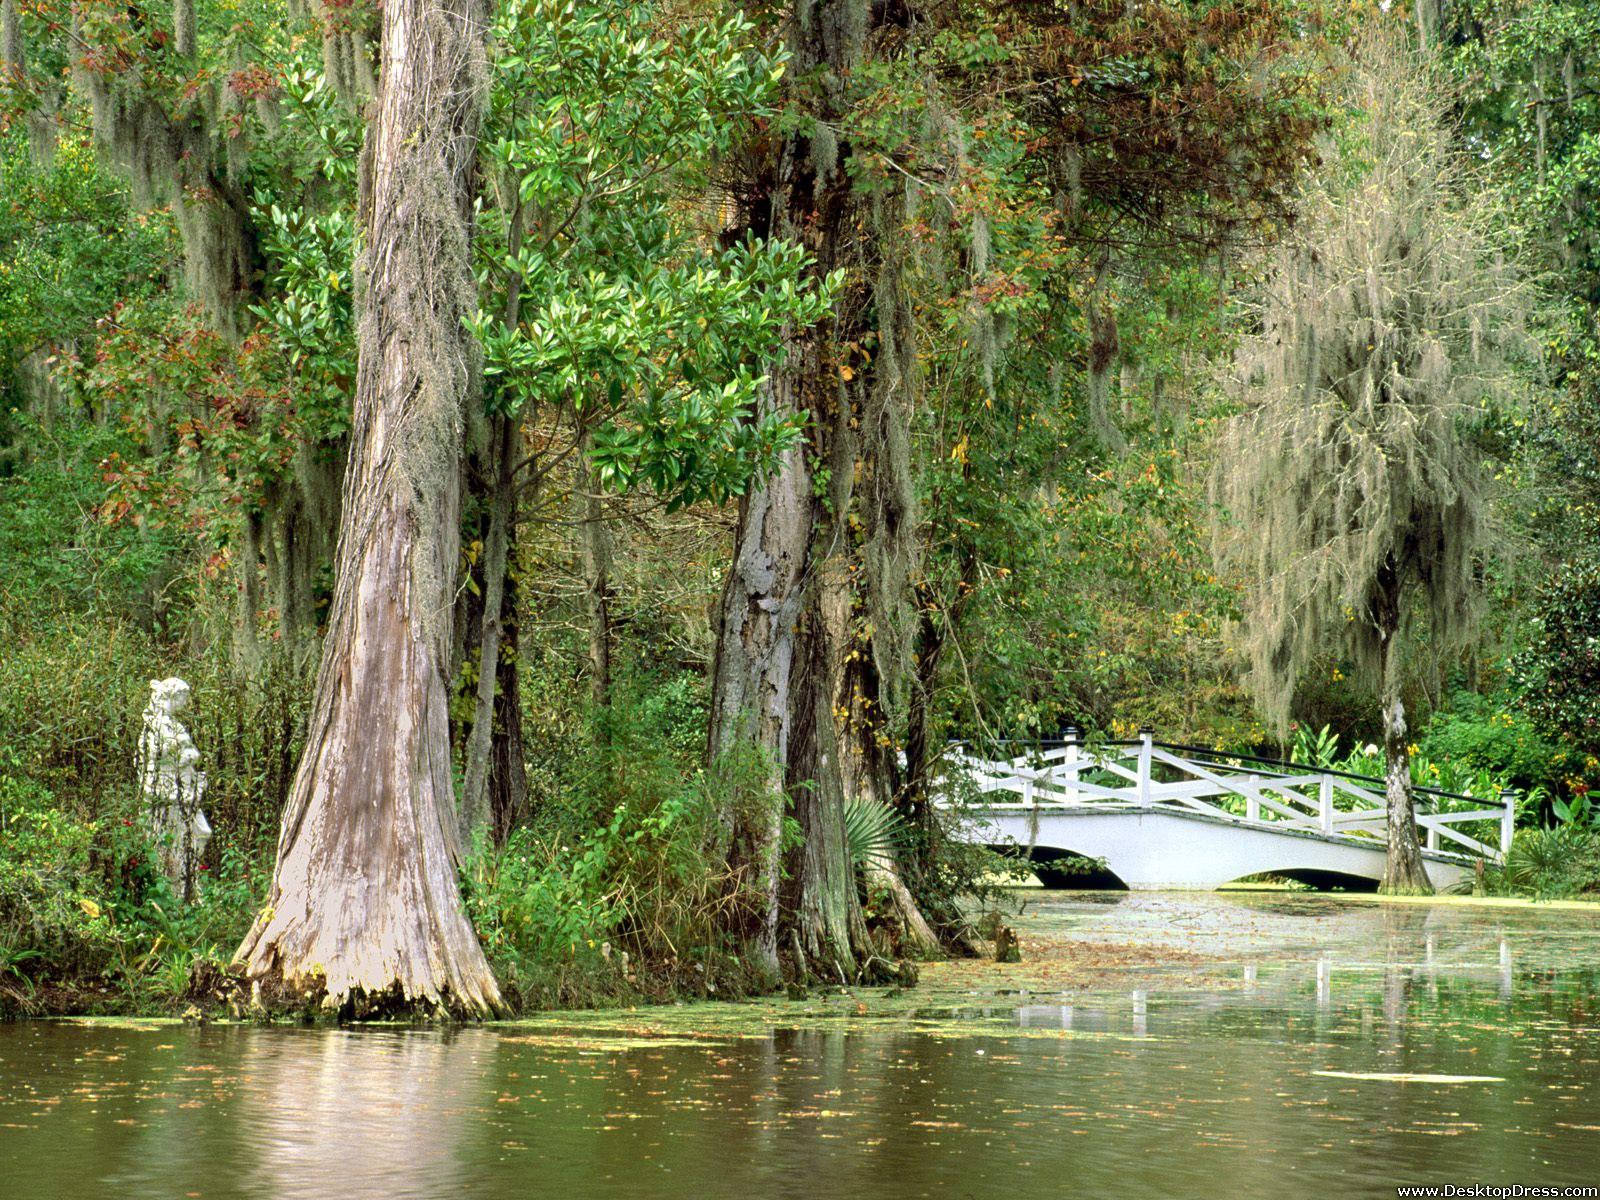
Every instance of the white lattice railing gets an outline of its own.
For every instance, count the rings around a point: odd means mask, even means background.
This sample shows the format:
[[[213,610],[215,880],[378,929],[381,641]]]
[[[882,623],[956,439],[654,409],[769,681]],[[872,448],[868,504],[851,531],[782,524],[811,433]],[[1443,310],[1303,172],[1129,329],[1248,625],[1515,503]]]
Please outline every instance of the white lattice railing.
[[[1217,754],[1155,741],[1147,732],[1134,742],[1111,742],[1092,753],[1069,734],[1065,740],[1010,759],[984,759],[956,749],[952,762],[988,797],[984,806],[1038,808],[1081,806],[1178,809],[1276,829],[1309,831],[1325,836],[1365,840],[1386,838],[1385,782],[1292,763]],[[1416,787],[1417,822],[1429,850],[1500,859],[1509,848],[1514,826],[1514,799],[1508,795],[1489,801]],[[1482,837],[1494,838],[1482,823],[1497,824],[1498,847]]]

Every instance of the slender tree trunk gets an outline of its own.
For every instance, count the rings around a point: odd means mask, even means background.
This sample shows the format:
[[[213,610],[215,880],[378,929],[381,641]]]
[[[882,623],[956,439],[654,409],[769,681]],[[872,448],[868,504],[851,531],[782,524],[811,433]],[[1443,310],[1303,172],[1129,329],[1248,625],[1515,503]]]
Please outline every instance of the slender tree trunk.
[[[1380,571],[1376,609],[1380,630],[1384,750],[1386,759],[1387,843],[1385,870],[1379,891],[1386,894],[1431,894],[1434,890],[1424,866],[1416,823],[1409,763],[1408,732],[1400,686],[1399,653],[1394,641],[1399,627],[1400,585],[1392,566]]]
[[[483,551],[478,564],[478,587],[461,589],[456,606],[452,678],[456,678],[468,653],[476,659],[473,715],[462,750],[464,781],[460,811],[461,825],[470,843],[485,829],[502,846],[526,804],[527,782],[522,732],[516,594],[513,567],[520,517],[518,463],[522,448],[521,415],[509,411],[505,397],[489,395],[468,426],[474,447],[463,475],[464,497],[482,512],[478,522]],[[514,179],[504,179],[500,190],[502,203],[510,203],[507,252],[515,258],[524,243],[526,214]],[[513,271],[508,280],[501,320],[506,327],[515,328],[520,318],[521,276]]]
[[[337,554],[337,580],[304,752],[284,816],[269,902],[237,953],[250,980],[294,994],[322,992],[326,1006],[427,1006],[480,1016],[501,1008],[500,995],[459,896],[447,708],[452,603],[458,552],[459,467],[463,405],[477,394],[478,352],[463,322],[476,304],[468,244],[475,157],[483,103],[485,12],[478,0],[388,0],[382,11],[381,84],[364,164],[362,217],[367,230],[354,419]]]
[[[1418,34],[1418,43],[1420,48],[1425,51],[1433,47],[1438,43],[1443,18],[1444,0],[1414,0],[1414,13]]]
[[[464,466],[463,502],[475,509],[475,519],[463,521],[465,533],[487,549],[497,509],[505,522],[504,554],[479,553],[472,565],[472,585],[458,587],[454,618],[451,680],[460,681],[469,655],[473,663],[472,684],[463,693],[470,703],[470,716],[455,723],[451,737],[464,765],[467,761],[474,734],[489,722],[478,820],[497,846],[503,845],[526,807],[527,785],[520,691],[516,548],[518,533],[519,494],[502,479],[498,421],[487,419],[477,437],[478,451],[467,456]],[[487,709],[483,708],[484,630],[491,572],[499,581],[499,634],[493,641],[494,688]],[[461,828],[472,828],[461,814]]]
[[[1545,185],[1548,142],[1548,109],[1545,92],[1545,59],[1541,56],[1536,56],[1534,62],[1534,77],[1532,87],[1532,95],[1537,135],[1535,145],[1536,175],[1541,188]]]
[[[907,721],[905,748],[905,764],[896,802],[908,821],[921,822],[928,816],[932,765],[935,757],[931,743],[933,724],[932,704],[945,644],[945,634],[934,614],[925,610],[920,614]]]
[[[461,830],[469,847],[491,824],[489,795],[496,723],[496,700],[500,693],[502,640],[504,632],[505,588],[517,506],[515,470],[519,446],[517,418],[506,415],[491,417],[490,449],[493,477],[490,489],[490,514],[482,561],[482,602],[478,644],[474,649],[477,666],[477,684],[472,725],[464,752],[464,781],[460,809]]]
[[[253,671],[260,667],[262,655],[258,633],[258,622],[262,605],[260,568],[259,564],[262,524],[260,515],[253,511],[244,513],[240,521],[238,543],[231,548],[233,571],[238,590],[238,609],[233,644],[235,664],[246,671]]]
[[[1383,727],[1386,764],[1387,831],[1387,853],[1384,876],[1379,891],[1388,894],[1429,894],[1434,890],[1424,867],[1414,811],[1404,706],[1398,690],[1386,686],[1383,707]]]
[[[586,435],[580,458],[580,485],[583,493],[581,527],[586,609],[588,618],[592,700],[598,713],[609,709],[611,693],[613,632],[611,615],[612,583],[612,544],[596,475],[588,458],[589,444]]]
[[[520,634],[518,589],[513,550],[513,566],[508,570],[502,613],[502,644],[498,659],[499,684],[496,693],[488,795],[491,830],[497,845],[503,845],[527,808],[528,786],[523,735],[519,656]]]

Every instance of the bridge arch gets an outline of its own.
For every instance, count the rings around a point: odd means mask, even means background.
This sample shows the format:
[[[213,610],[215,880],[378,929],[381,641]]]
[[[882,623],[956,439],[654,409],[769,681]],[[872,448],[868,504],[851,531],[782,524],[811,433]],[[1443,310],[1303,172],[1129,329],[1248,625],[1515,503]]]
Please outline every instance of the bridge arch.
[[[1002,806],[967,810],[964,819],[969,838],[1025,859],[1048,887],[1212,890],[1262,874],[1301,879],[1316,886],[1336,886],[1352,891],[1373,891],[1384,870],[1385,844],[1380,840],[1320,836],[1312,831],[1266,827],[1165,807],[1146,808],[1079,805],[1029,808]],[[1467,864],[1429,851],[1423,856],[1436,888],[1449,888],[1471,871]],[[1085,859],[1102,859],[1111,877],[1076,875],[1070,865]]]
[[[1129,890],[1129,885],[1102,860],[1070,849],[1035,845],[1027,854],[1028,865],[1044,888],[1063,890]],[[1011,852],[1016,853],[1017,847],[1010,847]],[[1004,852],[1008,848],[994,847]]]

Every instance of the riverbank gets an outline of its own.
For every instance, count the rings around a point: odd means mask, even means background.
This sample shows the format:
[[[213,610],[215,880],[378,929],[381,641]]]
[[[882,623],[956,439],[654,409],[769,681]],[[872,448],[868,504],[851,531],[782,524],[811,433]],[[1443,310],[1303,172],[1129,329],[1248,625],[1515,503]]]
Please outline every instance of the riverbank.
[[[681,1029],[704,1017],[736,1024],[897,1018],[921,1011],[980,1010],[1027,1000],[1064,1000],[1123,989],[1178,993],[1234,989],[1246,985],[1245,966],[1293,954],[1326,957],[1360,950],[1375,926],[1362,913],[1388,912],[1381,926],[1389,950],[1400,950],[1408,937],[1424,947],[1442,931],[1538,928],[1553,914],[1600,915],[1600,904],[1588,901],[1541,901],[1505,896],[1387,896],[1248,888],[1212,893],[1096,893],[1018,888],[1015,927],[1023,962],[1003,964],[976,957],[920,963],[916,986],[818,987],[802,997],[710,998],[687,989],[630,990],[620,973],[607,987],[593,981],[581,1006],[528,1003],[518,1013],[517,1024],[599,1026],[618,1021]],[[224,1022],[245,1017],[221,962],[201,961],[180,986],[137,992],[109,981],[53,982],[25,990],[21,982],[0,980],[0,1013],[31,1018],[188,1018],[194,1021]]]
[[[1292,967],[1303,975],[1337,961],[1361,962],[1379,950],[1394,961],[1428,961],[1464,937],[1477,944],[1516,936],[1526,940],[1535,965],[1551,970],[1600,961],[1600,921],[1592,944],[1579,937],[1600,906],[1584,901],[1536,901],[1499,897],[1395,897],[1250,888],[1212,893],[1071,892],[1018,889],[1019,914],[1012,918],[1023,957],[1017,964],[970,958],[921,963],[915,986],[813,988],[803,996],[703,997],[594,992],[596,1002],[579,1007],[528,1007],[510,1023],[529,1028],[609,1028],[682,1032],[706,1020],[719,1027],[826,1026],[911,1018],[919,1014],[998,1012],[1024,1003],[1063,1002],[1115,992],[1183,994],[1229,992],[1254,986],[1265,963],[1280,973]],[[218,1023],[242,1019],[221,973],[196,982],[180,1000],[139,1007],[105,983],[36,993],[18,1016],[180,1018]],[[1545,926],[1571,925],[1579,942],[1547,953]],[[1496,949],[1492,966],[1504,969]]]

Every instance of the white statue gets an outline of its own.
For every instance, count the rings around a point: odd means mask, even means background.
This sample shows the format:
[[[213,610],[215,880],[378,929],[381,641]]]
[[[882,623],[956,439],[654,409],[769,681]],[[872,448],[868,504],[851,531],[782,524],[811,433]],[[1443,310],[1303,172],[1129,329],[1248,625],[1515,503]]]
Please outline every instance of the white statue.
[[[140,785],[145,800],[150,830],[157,846],[163,870],[185,901],[193,898],[201,858],[213,831],[200,807],[207,776],[196,768],[200,755],[190,735],[176,715],[187,707],[191,693],[188,683],[175,677],[151,682],[151,698],[144,712],[139,754]]]

